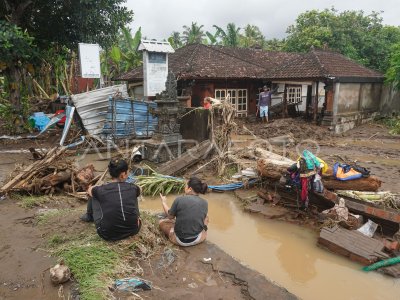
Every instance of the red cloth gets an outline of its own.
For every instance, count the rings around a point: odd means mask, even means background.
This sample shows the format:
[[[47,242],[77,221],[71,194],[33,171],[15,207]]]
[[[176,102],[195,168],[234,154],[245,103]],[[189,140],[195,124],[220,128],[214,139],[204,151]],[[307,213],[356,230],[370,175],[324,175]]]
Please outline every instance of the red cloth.
[[[211,103],[209,102],[204,102],[203,107],[203,108],[208,109],[212,108],[211,107]]]
[[[305,177],[301,177],[300,179],[301,185],[301,200],[302,202],[306,202],[308,197],[308,182],[309,178]]]

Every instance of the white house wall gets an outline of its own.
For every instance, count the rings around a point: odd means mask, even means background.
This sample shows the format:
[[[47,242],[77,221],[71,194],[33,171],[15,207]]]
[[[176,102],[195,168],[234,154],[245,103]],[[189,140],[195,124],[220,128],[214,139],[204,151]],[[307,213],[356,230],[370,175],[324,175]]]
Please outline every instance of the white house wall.
[[[304,82],[288,81],[282,82],[284,81],[276,81],[271,83],[275,84],[279,84],[278,92],[283,92],[283,87],[285,84],[288,85],[301,85],[302,87],[302,101],[298,106],[298,108],[300,112],[304,112],[306,111],[306,107],[307,93],[308,86],[312,86],[312,96],[313,98],[316,94],[316,86],[315,82],[308,82],[306,81]],[[325,88],[324,90],[325,85],[323,82],[319,82],[319,89],[318,87],[319,94],[319,98],[318,107],[321,109],[325,100]],[[272,97],[272,102],[271,100],[272,105],[278,104],[279,103],[283,101],[283,93],[282,93]]]

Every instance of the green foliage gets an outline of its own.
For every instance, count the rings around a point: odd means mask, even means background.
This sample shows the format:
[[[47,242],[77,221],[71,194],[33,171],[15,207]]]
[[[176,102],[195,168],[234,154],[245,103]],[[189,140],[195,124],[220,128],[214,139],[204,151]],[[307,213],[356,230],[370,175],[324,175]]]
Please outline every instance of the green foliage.
[[[133,12],[122,6],[127,0],[73,0],[69,1],[49,0],[16,0],[12,1],[0,1],[0,20],[8,20],[9,22],[1,21],[0,27],[0,64],[5,60],[10,61],[6,75],[10,83],[10,101],[16,111],[20,112],[20,88],[24,76],[22,69],[21,62],[32,60],[33,56],[33,37],[38,50],[39,56],[45,62],[40,75],[44,77],[45,89],[55,88],[51,84],[51,74],[54,61],[50,60],[45,56],[50,49],[55,48],[57,52],[64,47],[71,50],[75,50],[80,42],[93,43],[98,43],[104,48],[108,48],[114,44],[120,28],[132,21]],[[55,72],[63,75],[65,80],[66,68],[65,61],[59,60]],[[58,91],[58,82],[62,85],[66,94],[69,88],[62,78],[57,78],[55,87]]]
[[[49,246],[53,248],[58,246],[66,242],[66,239],[62,236],[58,234],[55,234],[51,236],[48,241]]]
[[[275,38],[270,40],[265,40],[263,47],[264,50],[271,51],[284,51],[284,50],[286,46],[286,41],[284,40],[280,40]]]
[[[209,44],[214,45],[218,44],[219,31],[217,30],[215,34],[213,34],[208,31],[206,33],[207,36],[209,41],[208,40]]]
[[[249,48],[257,46],[263,47],[265,43],[265,39],[261,31],[257,26],[248,24],[244,28],[244,34],[240,34],[240,44],[242,47]]]
[[[185,186],[185,182],[183,180],[176,178],[162,175],[154,173],[153,175],[149,176],[138,176],[136,184],[140,187],[144,195],[148,195],[155,196],[161,193],[164,195],[171,194],[177,194],[182,192]]]
[[[383,123],[388,127],[389,127],[389,133],[395,135],[396,135],[400,134],[400,117],[394,117],[392,118],[387,118],[383,119]]]
[[[186,26],[186,25],[183,26],[184,30],[182,34],[182,39],[186,45],[188,44],[197,43],[201,43],[204,41],[205,35],[204,31],[201,29],[205,26],[203,25],[197,25],[197,22],[192,22],[190,26]]]
[[[94,42],[98,43],[104,47],[111,46],[117,35],[120,28],[132,21],[133,16],[133,12],[124,7],[125,0],[73,0],[69,1],[49,0],[36,0],[26,1],[19,0],[15,1],[0,1],[0,15],[1,19],[7,18],[13,23],[28,31],[29,34],[35,38],[41,48],[47,49],[49,44],[55,43],[59,45],[64,45],[71,49],[77,47],[78,42]]]
[[[21,111],[16,111],[10,102],[5,98],[8,97],[8,92],[0,93],[0,117],[2,121],[2,125],[4,129],[8,132],[12,134],[17,133],[21,133],[21,131],[30,131],[31,129],[26,121],[28,117],[30,106],[28,97],[24,96],[21,100]]]
[[[400,90],[400,43],[393,45],[392,49],[389,62],[389,67],[385,75],[387,84],[388,83],[393,83],[397,90]]]
[[[137,50],[141,40],[141,28],[140,26],[133,37],[131,31],[126,28],[121,28],[121,32],[118,36],[116,43],[108,50],[104,51],[101,55],[102,67],[102,74],[107,76],[110,78],[114,77],[124,71],[125,72],[131,69],[140,65],[142,60],[142,55]]]
[[[238,47],[239,45],[239,37],[240,27],[235,27],[237,26],[233,23],[228,23],[225,31],[220,27],[214,24],[213,26],[217,31],[216,35],[220,35],[222,39],[222,44],[225,46],[234,47]]]
[[[321,11],[315,10],[308,11],[299,15],[294,25],[289,26],[287,30],[288,35],[286,42],[285,50],[289,51],[306,52],[312,47],[323,48],[325,45],[334,50],[338,51],[344,55],[351,58],[368,67],[385,72],[388,67],[388,58],[391,46],[395,43],[400,42],[400,27],[386,26],[382,25],[382,20],[380,13],[374,12],[365,16],[363,11],[345,11],[340,13],[333,8]]]
[[[95,244],[90,244],[83,246],[72,246],[61,253],[61,255],[71,271],[74,277],[79,282],[80,299],[87,300],[105,299],[107,282],[106,283],[104,278],[111,277],[115,268],[119,262],[119,256],[114,250],[104,244],[106,243],[99,243]]]
[[[175,31],[174,31],[168,39],[168,41],[170,44],[174,49],[178,49],[178,48],[182,47],[183,43],[182,42],[182,38],[179,32]]]
[[[17,26],[6,21],[0,20],[0,63],[10,64],[11,63],[15,63],[19,61],[29,61],[34,53],[34,40],[28,33]]]

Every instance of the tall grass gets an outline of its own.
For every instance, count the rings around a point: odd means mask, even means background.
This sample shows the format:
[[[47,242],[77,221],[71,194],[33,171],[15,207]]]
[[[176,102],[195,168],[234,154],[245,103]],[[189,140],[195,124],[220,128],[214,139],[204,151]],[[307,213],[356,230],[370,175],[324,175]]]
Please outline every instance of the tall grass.
[[[119,258],[116,252],[105,245],[89,245],[79,247],[73,247],[67,250],[62,253],[65,262],[69,267],[75,278],[79,283],[80,299],[85,300],[90,300],[105,299],[107,296],[104,286],[107,285],[107,278],[112,277],[113,271],[119,262]]]

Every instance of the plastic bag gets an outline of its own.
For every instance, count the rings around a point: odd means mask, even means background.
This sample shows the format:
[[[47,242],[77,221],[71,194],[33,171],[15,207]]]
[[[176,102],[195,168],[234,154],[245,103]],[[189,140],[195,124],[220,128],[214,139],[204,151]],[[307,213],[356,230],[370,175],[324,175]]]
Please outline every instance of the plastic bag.
[[[378,226],[379,225],[371,220],[367,220],[369,221],[365,223],[365,224],[358,229],[356,230],[358,231],[365,235],[369,237],[373,237],[374,234]]]

